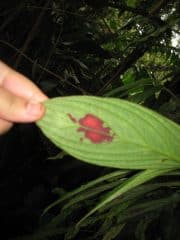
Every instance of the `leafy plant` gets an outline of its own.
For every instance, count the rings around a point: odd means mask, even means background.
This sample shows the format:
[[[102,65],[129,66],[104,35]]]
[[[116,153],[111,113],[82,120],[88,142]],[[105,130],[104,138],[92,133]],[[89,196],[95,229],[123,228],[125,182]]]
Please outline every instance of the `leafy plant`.
[[[75,239],[106,240],[115,239],[160,240],[179,240],[179,171],[174,170],[179,168],[179,126],[171,121],[180,122],[180,110],[178,81],[180,76],[179,45],[179,1],[160,0],[156,1],[128,0],[117,1],[107,0],[52,0],[48,1],[22,0],[0,2],[1,35],[0,40],[1,58],[7,63],[30,78],[51,98],[62,96],[45,102],[47,110],[45,118],[37,124],[42,130],[62,151],[57,155],[58,149],[44,136],[38,131],[34,134],[34,129],[26,132],[26,125],[20,126],[24,130],[9,134],[0,148],[0,161],[4,167],[0,168],[1,172],[1,218],[6,220],[2,229],[11,229],[5,233],[7,240],[13,237],[34,232],[22,239],[59,239]],[[73,97],[63,97],[82,94],[117,98]],[[137,103],[147,107],[147,109],[129,102]],[[47,206],[39,222],[38,221],[45,206]],[[92,127],[91,122],[97,123]],[[161,113],[165,118],[155,112]],[[9,194],[17,197],[12,198]]]
[[[112,184],[116,185],[107,184],[108,188],[104,187],[101,191],[108,190],[109,187],[112,188],[91,211],[76,224],[77,228],[84,224],[84,221],[94,213],[107,206],[113,201],[121,196],[126,196],[125,193],[154,178],[172,172],[180,167],[180,149],[179,144],[180,128],[178,125],[154,112],[138,105],[126,101],[109,98],[101,98],[85,96],[75,96],[71,97],[57,98],[46,101],[46,114],[37,124],[48,138],[50,138],[56,145],[75,157],[84,161],[102,166],[129,169],[145,169],[119,183],[117,180]],[[45,212],[67,199],[77,195],[74,199],[70,200],[68,207],[64,206],[64,210],[80,201],[84,200],[92,195],[90,194],[84,195],[85,190],[106,179],[106,176],[71,193],[64,196],[48,207]],[[120,232],[124,225],[120,224],[115,230],[111,229],[113,237]],[[172,200],[171,199],[156,201],[159,208],[162,202],[163,205]],[[57,221],[63,216],[59,215],[51,222],[56,225]],[[127,204],[124,200],[120,207],[123,215],[125,210],[122,207]],[[101,193],[94,188],[92,192],[94,194]],[[103,239],[112,239],[107,234]],[[150,202],[150,206],[157,206]],[[118,174],[124,174],[121,170]],[[177,195],[177,201],[179,201],[179,195]],[[113,173],[110,177],[115,177]],[[146,208],[149,209],[148,203]],[[142,193],[138,192],[138,196]]]

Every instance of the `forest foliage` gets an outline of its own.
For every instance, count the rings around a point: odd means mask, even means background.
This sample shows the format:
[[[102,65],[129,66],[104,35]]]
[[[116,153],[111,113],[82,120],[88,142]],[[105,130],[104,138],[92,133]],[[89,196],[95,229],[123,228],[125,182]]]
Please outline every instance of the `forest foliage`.
[[[27,76],[47,94],[50,98],[74,95],[89,95],[109,98],[124,99],[134,103],[142,105],[155,111],[178,124],[180,120],[179,82],[180,70],[180,37],[179,33],[180,15],[180,4],[178,0],[171,1],[167,0],[150,1],[142,0],[45,0],[38,1],[32,0],[8,0],[0,2],[0,45],[1,59],[14,68]],[[27,129],[23,126],[16,126],[12,133],[0,139],[0,147],[5,149],[0,153],[1,191],[4,196],[0,203],[4,209],[11,209],[1,211],[3,218],[11,219],[12,223],[8,226],[11,230],[18,216],[22,219],[16,229],[6,234],[7,239],[35,240],[62,239],[91,239],[116,240],[121,239],[160,240],[180,239],[178,226],[180,211],[179,205],[180,195],[179,171],[163,169],[141,172],[137,170],[128,170],[94,167],[80,163],[63,151],[59,151],[44,137],[40,131],[31,126]],[[135,179],[134,188],[124,194],[113,195],[119,188]],[[17,199],[9,201],[10,197],[4,189],[12,189],[13,185],[17,190]],[[25,179],[27,172],[31,179],[35,173],[34,180],[25,180],[26,184],[21,184],[22,190],[18,184]],[[109,204],[95,207],[105,199],[110,199]],[[23,150],[17,143],[17,135],[25,146]],[[158,177],[146,183],[140,180],[142,175],[147,179]],[[174,140],[174,147],[179,145],[177,135]],[[7,150],[11,146],[13,155],[8,155]],[[26,220],[23,227],[23,218],[33,219],[30,223]],[[81,221],[89,212],[88,217]],[[164,129],[163,136],[167,135]],[[7,160],[12,158],[15,162]]]

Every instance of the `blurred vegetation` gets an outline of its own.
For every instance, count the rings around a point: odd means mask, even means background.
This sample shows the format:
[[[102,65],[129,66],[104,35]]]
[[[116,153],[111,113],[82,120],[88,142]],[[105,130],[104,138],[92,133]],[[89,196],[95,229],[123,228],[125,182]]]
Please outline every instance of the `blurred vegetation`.
[[[36,84],[50,97],[72,95],[91,95],[123,98],[146,106],[166,116],[176,122],[180,122],[179,80],[180,72],[180,37],[179,33],[180,15],[180,2],[167,0],[150,1],[140,0],[65,0],[8,0],[0,2],[0,45],[1,59],[14,68],[27,76]],[[179,172],[164,177],[139,187],[122,198],[127,198],[127,206],[121,206],[122,199],[118,199],[108,208],[89,219],[83,228],[75,227],[77,222],[102,196],[106,192],[125,178],[118,177],[96,185],[76,197],[82,199],[73,203],[74,195],[66,202],[67,206],[62,203],[42,217],[43,209],[66,192],[112,171],[111,169],[97,167],[82,163],[56,149],[39,131],[33,124],[17,125],[9,133],[0,138],[0,189],[1,193],[0,206],[0,214],[3,221],[1,226],[3,239],[93,239],[99,239],[108,240],[112,239],[165,240],[180,239],[180,233],[178,225],[180,215],[179,200]],[[127,178],[135,173],[130,172],[124,177]]]

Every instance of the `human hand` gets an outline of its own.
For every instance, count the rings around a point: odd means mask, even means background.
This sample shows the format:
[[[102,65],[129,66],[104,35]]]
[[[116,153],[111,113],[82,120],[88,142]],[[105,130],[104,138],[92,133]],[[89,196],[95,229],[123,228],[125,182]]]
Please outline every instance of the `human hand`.
[[[24,76],[17,72],[12,69],[2,62],[0,60],[0,134],[4,133],[12,127],[13,123],[20,122],[33,122],[41,118],[44,114],[45,110],[42,102],[48,98],[44,95],[39,88],[34,85],[31,81]]]

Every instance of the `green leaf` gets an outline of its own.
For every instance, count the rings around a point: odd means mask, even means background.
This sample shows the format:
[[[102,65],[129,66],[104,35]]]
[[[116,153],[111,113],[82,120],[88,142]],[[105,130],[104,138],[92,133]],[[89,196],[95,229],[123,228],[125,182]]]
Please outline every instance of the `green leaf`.
[[[116,225],[109,229],[109,230],[105,235],[103,238],[103,240],[112,240],[116,238],[119,234],[125,225],[126,224],[120,224]]]
[[[129,172],[129,171],[122,170],[118,170],[100,177],[87,183],[88,184],[83,185],[80,187],[72,191],[65,194],[60,198],[51,204],[44,210],[43,215],[52,208],[61,203],[64,201],[68,201],[70,199],[74,200],[76,196],[77,195],[85,191],[86,190],[91,188],[95,186],[100,183],[104,182],[105,181],[109,181],[115,178],[116,177],[122,177],[126,176]]]
[[[110,98],[105,98],[85,96],[72,96],[52,99],[45,102],[46,112],[45,116],[36,123],[48,138],[55,144],[66,152],[81,160],[98,165],[110,167],[130,169],[159,169],[180,168],[180,128],[177,124],[154,112],[136,104],[127,101]]]
[[[139,1],[140,0],[127,0],[126,2],[128,7],[130,7],[134,8],[138,5]]]
[[[126,84],[120,87],[118,87],[106,93],[104,96],[109,97],[122,93],[128,94],[126,93],[131,92],[133,92],[134,93],[138,88],[143,89],[145,85],[146,86],[152,87],[152,83],[151,79],[139,79],[141,80],[130,82],[131,83],[126,83]]]
[[[138,173],[122,183],[122,184],[108,193],[106,197],[99,203],[89,212],[77,223],[77,226],[79,226],[90,216],[94,213],[99,210],[106,205],[118,197],[132,189],[154,178],[164,174],[170,171],[171,171],[171,169],[167,170],[154,169],[152,170],[145,170]]]

